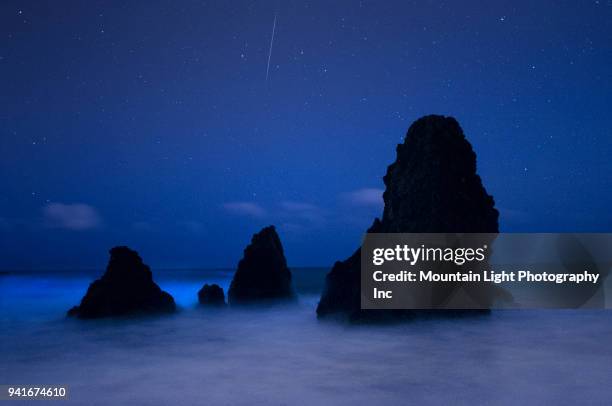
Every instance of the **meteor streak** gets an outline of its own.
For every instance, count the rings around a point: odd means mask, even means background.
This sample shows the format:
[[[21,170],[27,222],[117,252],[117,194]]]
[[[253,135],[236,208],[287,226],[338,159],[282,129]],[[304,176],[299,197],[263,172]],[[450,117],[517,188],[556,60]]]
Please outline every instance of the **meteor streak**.
[[[277,19],[277,15],[275,13],[272,31],[271,39],[267,63],[266,76],[266,82],[268,81],[270,64],[273,45],[274,40],[276,23]]]

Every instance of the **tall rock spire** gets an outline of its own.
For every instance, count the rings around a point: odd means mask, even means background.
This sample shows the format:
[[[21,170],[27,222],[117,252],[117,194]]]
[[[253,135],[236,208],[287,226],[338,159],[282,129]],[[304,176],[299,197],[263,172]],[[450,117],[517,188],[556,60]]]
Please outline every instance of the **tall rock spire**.
[[[498,212],[495,208],[493,197],[487,193],[476,170],[476,155],[455,118],[436,115],[421,117],[411,125],[403,142],[397,146],[396,160],[389,166],[383,179],[386,187],[383,197],[385,204],[382,219],[376,218],[368,232],[375,233],[498,233]],[[326,278],[326,284],[317,309],[318,317],[339,313],[356,319],[365,313],[360,310],[360,248],[353,255],[344,261],[337,261]],[[391,313],[406,313],[401,311]]]

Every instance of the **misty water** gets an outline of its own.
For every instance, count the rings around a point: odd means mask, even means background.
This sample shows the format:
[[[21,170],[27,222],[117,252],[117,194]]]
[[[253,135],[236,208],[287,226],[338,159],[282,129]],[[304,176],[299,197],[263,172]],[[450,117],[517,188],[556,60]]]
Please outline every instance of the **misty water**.
[[[612,377],[612,311],[498,311],[489,316],[467,319],[419,321],[387,326],[355,326],[317,321],[314,313],[325,269],[302,269],[293,271],[300,300],[298,305],[242,310],[198,309],[196,293],[203,283],[219,283],[226,289],[232,274],[228,271],[175,271],[153,272],[157,283],[174,296],[181,309],[177,315],[134,319],[87,321],[67,319],[64,312],[79,301],[95,273],[11,273],[0,276],[1,341],[0,350],[0,384],[69,385],[70,403],[105,404],[229,404],[233,405],[284,404],[384,404],[413,403],[472,404],[477,401],[488,404],[612,404],[610,384]]]

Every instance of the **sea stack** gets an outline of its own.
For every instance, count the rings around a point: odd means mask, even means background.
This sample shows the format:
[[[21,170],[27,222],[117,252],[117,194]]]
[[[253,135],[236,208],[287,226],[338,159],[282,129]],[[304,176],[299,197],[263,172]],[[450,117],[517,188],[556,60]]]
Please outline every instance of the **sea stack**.
[[[274,226],[267,226],[253,236],[250,244],[245,248],[243,257],[239,263],[228,292],[228,301],[230,305],[240,305],[274,301],[291,300],[295,298],[291,280],[291,273],[287,265],[282,245]]]
[[[137,252],[123,246],[110,249],[110,259],[105,272],[101,278],[90,284],[86,294],[82,299],[80,305],[76,306],[69,310],[68,315],[84,319],[131,315],[138,314],[169,313],[176,311],[176,307],[173,297],[162,289],[153,281],[150,269],[142,260]]]
[[[223,307],[226,305],[224,291],[219,285],[215,284],[210,285],[206,283],[198,292],[198,299],[200,304],[205,306],[214,307]]]
[[[421,117],[410,126],[403,143],[397,146],[395,162],[389,166],[383,180],[386,187],[383,195],[384,208],[381,220],[376,218],[367,233],[498,233],[498,211],[494,208],[494,198],[487,193],[476,170],[476,155],[455,118],[436,115]],[[317,308],[317,316],[322,317],[333,315],[347,316],[351,319],[374,318],[413,314],[409,311],[364,311],[360,309],[360,248],[346,260],[336,262],[326,278],[326,285]]]

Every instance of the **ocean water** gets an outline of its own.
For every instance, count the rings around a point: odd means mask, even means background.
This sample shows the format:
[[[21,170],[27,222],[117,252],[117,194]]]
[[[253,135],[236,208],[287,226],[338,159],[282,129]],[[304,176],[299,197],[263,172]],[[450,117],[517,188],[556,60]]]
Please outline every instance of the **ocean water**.
[[[198,309],[196,293],[204,282],[220,283],[226,289],[232,274],[227,271],[177,271],[155,272],[156,282],[175,297],[182,310],[177,315],[136,319],[85,321],[67,319],[64,312],[79,301],[96,273],[16,273],[0,275],[0,384],[70,385],[70,404],[191,405],[283,405],[472,404],[552,404],[557,405],[612,404],[612,311],[498,311],[489,316],[468,319],[420,321],[388,326],[351,326],[317,320],[314,313],[325,269],[300,269],[294,271],[299,298],[298,305],[240,310]]]

